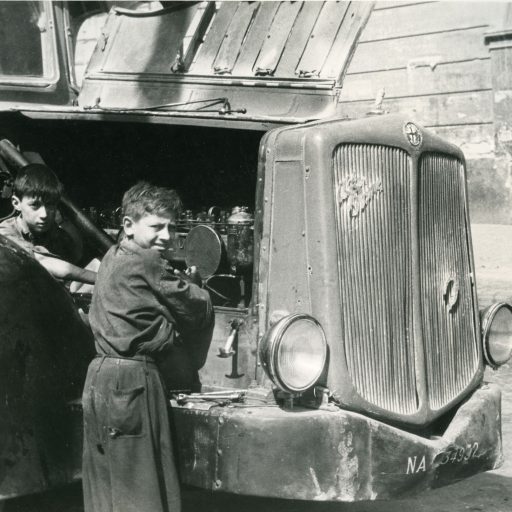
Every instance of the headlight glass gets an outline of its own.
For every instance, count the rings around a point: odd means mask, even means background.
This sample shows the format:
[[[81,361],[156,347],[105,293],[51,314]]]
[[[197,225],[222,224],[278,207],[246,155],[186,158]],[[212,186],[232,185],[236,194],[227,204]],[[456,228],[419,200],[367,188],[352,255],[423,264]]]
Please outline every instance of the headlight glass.
[[[264,337],[260,354],[264,368],[271,379],[278,387],[289,392],[302,392],[314,385],[321,375],[326,361],[327,347],[325,336],[320,324],[313,318],[304,314],[288,315],[279,321]]]
[[[484,347],[484,353],[487,361],[492,367],[497,367],[502,365],[508,361],[512,355],[512,307],[505,303],[497,303],[484,311],[482,321],[482,331]]]

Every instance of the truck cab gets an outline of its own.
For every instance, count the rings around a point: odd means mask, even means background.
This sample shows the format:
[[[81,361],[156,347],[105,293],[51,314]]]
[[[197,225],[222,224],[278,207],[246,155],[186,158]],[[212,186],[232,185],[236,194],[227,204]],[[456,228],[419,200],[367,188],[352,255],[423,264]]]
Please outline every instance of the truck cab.
[[[1,19],[7,20],[0,58],[0,171],[4,217],[9,214],[9,186],[17,170],[31,162],[44,162],[56,172],[68,193],[61,207],[63,227],[73,234],[82,263],[102,255],[120,233],[119,207],[123,192],[140,178],[177,189],[185,206],[168,258],[177,269],[197,265],[215,307],[215,327],[206,362],[200,372],[202,389],[193,393],[183,367],[162,368],[169,392],[181,480],[187,485],[226,493],[318,501],[350,501],[394,498],[448,484],[501,464],[500,390],[482,381],[485,365],[496,367],[508,361],[512,352],[512,307],[501,302],[479,312],[471,241],[464,154],[408,117],[383,115],[379,105],[363,119],[345,118],[338,100],[346,67],[372,7],[370,2],[134,2],[131,9],[115,6],[106,14],[81,84],[74,78],[79,20],[88,17],[71,2],[0,2]],[[78,313],[87,313],[91,293],[72,293],[9,240],[0,239],[0,315],[2,382],[0,493],[2,499],[38,491],[81,478],[81,386],[94,351],[92,335]],[[32,58],[19,59],[19,47]]]

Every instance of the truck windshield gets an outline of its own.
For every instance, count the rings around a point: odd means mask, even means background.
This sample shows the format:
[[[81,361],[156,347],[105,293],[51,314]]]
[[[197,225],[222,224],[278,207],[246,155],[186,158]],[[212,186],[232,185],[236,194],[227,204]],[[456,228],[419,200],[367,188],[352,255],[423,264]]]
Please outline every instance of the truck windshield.
[[[7,81],[12,82],[17,77],[21,78],[51,79],[55,70],[53,55],[55,50],[52,26],[49,22],[49,17],[42,2],[35,2],[21,1],[19,2],[0,2],[0,18],[2,22],[0,29],[0,81]]]

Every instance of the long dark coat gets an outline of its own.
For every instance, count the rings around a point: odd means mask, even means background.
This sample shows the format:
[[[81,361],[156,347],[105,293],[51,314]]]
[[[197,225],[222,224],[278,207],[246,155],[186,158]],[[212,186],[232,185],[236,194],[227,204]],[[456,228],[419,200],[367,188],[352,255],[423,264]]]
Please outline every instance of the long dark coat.
[[[204,364],[213,328],[212,306],[207,292],[177,275],[155,251],[141,248],[128,240],[108,250],[100,266],[89,317],[95,338],[98,355],[90,364],[83,394],[84,426],[83,481],[85,512],[180,512],[180,491],[173,450],[168,413],[169,402],[158,367],[181,369],[180,379],[166,378],[166,382],[174,382],[181,388],[198,388],[197,370]]]

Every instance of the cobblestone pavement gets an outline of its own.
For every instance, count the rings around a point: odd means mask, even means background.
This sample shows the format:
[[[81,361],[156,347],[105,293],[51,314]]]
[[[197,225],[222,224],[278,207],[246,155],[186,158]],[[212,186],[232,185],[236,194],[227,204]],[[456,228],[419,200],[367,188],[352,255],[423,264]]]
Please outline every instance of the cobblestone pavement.
[[[479,475],[459,483],[418,496],[413,499],[379,502],[367,502],[351,504],[325,503],[306,503],[295,501],[227,496],[187,489],[183,497],[183,512],[391,512],[512,512],[512,363],[494,372],[489,370],[486,375],[487,380],[496,382],[501,386],[503,394],[503,441],[505,462],[500,469]],[[496,301],[505,300],[512,302],[512,226],[478,225],[473,227],[476,274],[480,305],[484,306]],[[5,504],[3,512],[83,512],[80,486],[74,485],[58,491],[39,496],[14,500]]]

